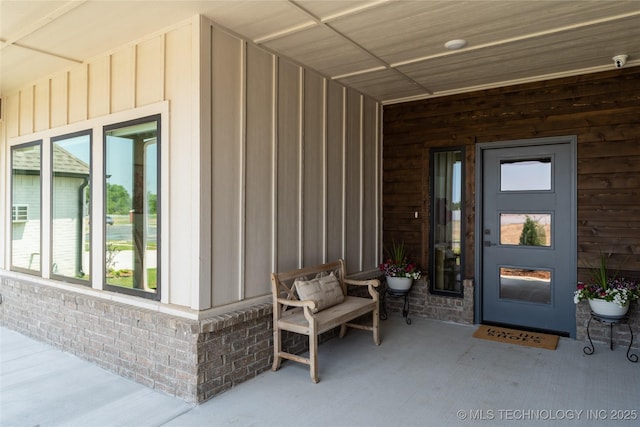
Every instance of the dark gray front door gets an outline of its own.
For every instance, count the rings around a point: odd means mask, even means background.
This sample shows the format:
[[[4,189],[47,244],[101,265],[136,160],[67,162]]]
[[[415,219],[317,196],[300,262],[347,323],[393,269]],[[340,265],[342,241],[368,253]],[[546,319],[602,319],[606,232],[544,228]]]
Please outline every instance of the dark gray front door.
[[[575,306],[573,300],[576,276],[575,245],[575,211],[573,151],[571,140],[537,145],[483,149],[482,192],[482,264],[482,321],[558,332],[575,336]]]

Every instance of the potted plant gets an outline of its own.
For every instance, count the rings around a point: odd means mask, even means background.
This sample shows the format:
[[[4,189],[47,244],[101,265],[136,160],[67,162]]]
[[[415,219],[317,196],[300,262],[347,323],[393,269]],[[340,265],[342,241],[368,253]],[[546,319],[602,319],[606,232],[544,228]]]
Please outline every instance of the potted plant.
[[[387,251],[387,257],[385,261],[379,265],[379,269],[384,272],[388,288],[395,291],[409,291],[414,279],[420,279],[421,273],[416,264],[411,262],[408,256],[407,249],[403,241],[399,244],[394,241],[391,249]]]
[[[592,312],[598,315],[615,318],[623,317],[628,311],[630,302],[640,298],[640,290],[637,282],[623,278],[618,276],[617,272],[612,274],[608,271],[605,256],[601,253],[599,267],[591,269],[591,283],[578,282],[577,288],[574,294],[574,301],[576,304],[584,300],[588,301]]]

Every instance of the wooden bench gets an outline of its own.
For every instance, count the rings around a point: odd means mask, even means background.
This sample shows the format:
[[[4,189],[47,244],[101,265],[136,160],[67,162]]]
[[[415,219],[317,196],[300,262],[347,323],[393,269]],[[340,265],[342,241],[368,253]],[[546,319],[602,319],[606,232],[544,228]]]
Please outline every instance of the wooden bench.
[[[376,290],[380,283],[378,279],[364,280],[345,279],[345,262],[341,259],[334,262],[281,273],[271,273],[273,303],[274,357],[272,370],[279,370],[282,358],[309,365],[311,378],[314,383],[319,382],[317,358],[318,335],[339,326],[341,327],[339,336],[343,338],[348,327],[372,331],[374,344],[380,345],[379,320],[379,296]],[[282,351],[282,341],[281,334],[283,330],[309,336],[309,358]],[[343,300],[326,308],[321,307],[326,303],[323,296],[302,300],[299,295],[309,293],[302,286],[310,285],[317,291],[327,294],[332,294],[339,300],[341,291]],[[347,285],[366,286],[370,297],[347,296]],[[372,321],[371,325],[349,322],[367,313],[372,313]]]

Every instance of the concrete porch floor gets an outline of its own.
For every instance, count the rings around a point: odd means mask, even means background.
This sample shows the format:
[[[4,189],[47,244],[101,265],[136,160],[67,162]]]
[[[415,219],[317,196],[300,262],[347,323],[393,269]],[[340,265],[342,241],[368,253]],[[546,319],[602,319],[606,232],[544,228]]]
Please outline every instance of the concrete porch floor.
[[[376,348],[368,332],[351,330],[344,339],[334,339],[319,347],[320,383],[311,383],[307,366],[285,361],[278,372],[266,372],[198,406],[150,389],[73,356],[1,327],[0,426],[20,426],[237,426],[450,426],[510,424],[515,425],[640,426],[640,363],[630,363],[626,357],[626,348],[617,347],[611,352],[606,344],[595,343],[595,355],[583,355],[584,342],[561,337],[557,350],[553,351],[476,339],[471,336],[476,327],[412,318],[413,324],[408,326],[400,316],[382,322],[382,345]]]

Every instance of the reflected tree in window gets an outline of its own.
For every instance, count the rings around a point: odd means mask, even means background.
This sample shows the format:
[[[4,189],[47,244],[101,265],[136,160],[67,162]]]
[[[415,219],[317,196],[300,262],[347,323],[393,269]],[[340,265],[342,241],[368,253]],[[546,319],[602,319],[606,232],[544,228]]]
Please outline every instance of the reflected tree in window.
[[[159,130],[160,122],[158,116],[105,128],[105,215],[104,219],[106,240],[105,251],[105,279],[107,288],[154,298],[159,297],[158,270],[159,249],[157,240],[158,232]]]
[[[541,246],[546,245],[546,234],[543,226],[539,224],[532,219],[527,215],[525,222],[523,226],[519,241],[520,245],[535,246]]]

